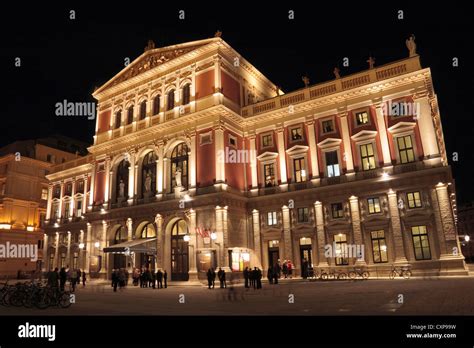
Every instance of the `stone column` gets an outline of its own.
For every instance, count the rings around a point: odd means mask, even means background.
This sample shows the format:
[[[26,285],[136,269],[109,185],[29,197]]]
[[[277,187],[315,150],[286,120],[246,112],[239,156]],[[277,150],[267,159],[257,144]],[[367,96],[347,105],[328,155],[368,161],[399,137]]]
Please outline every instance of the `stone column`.
[[[223,125],[219,123],[219,124],[215,125],[214,129],[215,139],[215,157],[216,183],[225,183],[225,156],[221,155],[225,152],[224,135],[224,130]]]
[[[190,188],[195,188],[196,186],[197,167],[196,164],[196,133],[193,129],[190,135],[190,151],[188,155],[190,172],[189,171],[190,180],[189,184]]]
[[[252,188],[255,189],[258,187],[257,163],[256,152],[256,143],[255,134],[251,134],[249,137],[250,157],[251,177]]]
[[[163,191],[164,193],[168,193],[170,190],[168,186],[172,185],[171,184],[171,181],[169,177],[170,175],[170,159],[166,157],[163,158],[162,168],[163,182],[162,180],[163,186]]]
[[[223,218],[222,209],[224,209],[219,206],[216,206],[215,210],[216,230],[217,238],[215,243],[214,244],[218,245],[218,255],[217,260],[218,258],[218,263],[217,267],[225,267],[224,249],[224,245],[223,244],[224,240],[223,233],[224,226],[223,225]]]
[[[355,265],[360,266],[366,266],[365,253],[365,247],[362,234],[361,225],[359,206],[358,198],[352,195],[349,199],[352,227],[354,239],[354,244],[356,244],[356,252],[363,248],[364,255],[356,255]],[[350,255],[353,257],[355,255]],[[354,250],[352,247],[352,251]],[[361,257],[364,256],[364,258]]]
[[[256,260],[255,265],[261,269],[262,269],[263,260],[262,257],[262,248],[260,230],[260,226],[259,211],[255,209],[252,212],[252,221],[253,231],[254,245],[254,249]]]
[[[226,272],[231,270],[229,267],[229,255],[227,251],[229,247],[228,225],[228,207],[226,206],[222,208],[222,215],[223,235],[223,243],[224,263],[224,268]]]
[[[75,197],[74,197],[76,192],[75,188],[76,186],[76,182],[75,178],[73,178],[72,183],[71,196],[70,201],[69,212],[69,216],[71,220],[74,214],[75,204]]]
[[[82,212],[82,216],[87,210],[87,197],[88,181],[88,177],[87,173],[84,177],[84,188],[83,195]]]
[[[291,260],[294,265],[295,261],[293,257],[292,248],[291,228],[290,215],[290,211],[289,209],[285,204],[282,208],[283,235],[284,241],[284,248],[282,260],[283,259]]]
[[[157,214],[155,218],[155,222],[157,230],[156,250],[157,252],[156,257],[157,265],[157,269],[160,268],[164,268],[163,251],[164,236],[163,233],[163,217],[159,214]]]
[[[130,162],[129,167],[129,174],[128,193],[128,201],[130,205],[133,201],[135,194],[135,152],[136,151],[132,150],[129,153],[129,158]]]
[[[85,249],[84,251],[85,246],[84,230],[80,230],[80,234],[79,243],[80,243],[84,244],[84,247],[83,249],[79,248],[78,261],[79,268],[82,270],[85,268],[85,264],[84,260],[85,254]]]
[[[319,172],[318,155],[315,135],[314,126],[314,121],[311,116],[311,118],[306,120],[306,124],[308,132],[308,142],[310,150],[311,165],[312,177],[313,179],[319,177]]]
[[[215,88],[215,92],[222,92],[221,74],[220,65],[221,60],[220,56],[216,55],[213,57],[214,65],[214,72]]]
[[[391,224],[394,244],[395,260],[395,264],[405,264],[408,262],[406,257],[403,240],[403,235],[398,207],[397,195],[394,191],[390,190],[388,193],[388,202],[391,219]]]
[[[425,158],[438,157],[440,153],[437,140],[436,133],[434,127],[431,107],[427,91],[413,95],[413,99],[416,104],[416,109],[418,113],[417,117],[419,129],[421,136],[421,140],[424,154]]]
[[[92,249],[93,245],[92,240],[92,227],[90,223],[87,223],[87,232],[85,244],[86,251],[85,252],[85,272],[88,273],[90,272],[90,264],[92,253]]]
[[[318,247],[317,252],[318,267],[324,268],[325,267],[329,267],[327,260],[325,256],[325,250],[324,248],[326,244],[326,240],[324,222],[324,216],[322,203],[317,200],[314,204],[316,226],[317,242]]]
[[[60,268],[59,259],[59,232],[56,232],[55,250],[55,254],[54,263],[56,266],[56,267]],[[54,265],[53,268],[54,270]]]
[[[163,141],[159,141],[157,144],[158,161],[156,163],[157,168],[156,169],[156,182],[157,196],[163,193],[164,169],[164,146]]]
[[[388,139],[388,134],[386,129],[385,118],[383,111],[383,104],[381,100],[382,99],[378,99],[373,101],[375,107],[376,115],[377,127],[381,144],[383,157],[384,166],[392,166],[391,160],[390,149]]]
[[[52,204],[53,194],[53,185],[54,184],[50,183],[48,185],[48,199],[47,203],[46,220],[49,221],[50,221],[51,217]]]
[[[340,120],[342,137],[344,148],[343,160],[345,160],[346,165],[347,173],[351,173],[354,172],[353,159],[351,143],[349,132],[347,115],[347,111],[343,110],[338,113],[338,116]]]
[[[106,174],[105,183],[104,203],[104,207],[107,207],[111,194],[112,188],[111,190],[112,181],[112,177],[113,173],[110,168],[111,163],[111,160],[109,156],[107,156],[105,162],[105,176]]]
[[[445,250],[441,250],[442,257],[444,253],[445,254],[451,256],[456,253],[460,254],[460,250],[459,246],[457,242],[456,232],[453,215],[452,214],[452,209],[447,188],[447,184],[439,183],[436,187],[436,193],[438,205],[439,210],[442,223],[442,228],[439,232],[443,234],[446,246]]]
[[[67,233],[67,252],[66,256],[67,264],[65,265],[70,265],[68,266],[72,267],[71,258],[70,260],[71,255],[70,250],[71,252],[71,233],[69,230]]]
[[[45,232],[44,234],[43,239],[43,253],[42,257],[43,263],[42,271],[46,271],[48,270],[48,266],[49,258],[47,253],[48,249],[48,236]]]
[[[64,201],[63,203],[64,191],[64,181],[61,181],[60,186],[60,193],[59,208],[59,212],[58,216],[61,220],[63,216],[63,207]]]
[[[91,183],[89,194],[89,205],[88,210],[91,211],[93,206],[94,200],[94,193],[95,181],[97,166],[96,161],[93,161],[92,164]]]
[[[285,148],[284,135],[284,129],[282,124],[278,124],[280,125],[277,125],[277,136],[278,148],[279,160],[280,174],[281,184],[286,184],[287,182],[287,177],[286,156]]]
[[[102,257],[102,261],[100,273],[103,274],[107,274],[107,270],[108,262],[107,263],[108,254],[105,253],[103,249],[107,247],[107,232],[108,224],[106,221],[102,221],[102,234],[100,243],[101,247],[101,248],[100,252]]]
[[[198,274],[196,264],[197,239],[196,228],[196,212],[192,209],[191,209],[188,216],[189,218],[189,224],[188,228],[190,236],[190,239],[188,243],[189,249],[189,280],[196,281],[198,280]]]

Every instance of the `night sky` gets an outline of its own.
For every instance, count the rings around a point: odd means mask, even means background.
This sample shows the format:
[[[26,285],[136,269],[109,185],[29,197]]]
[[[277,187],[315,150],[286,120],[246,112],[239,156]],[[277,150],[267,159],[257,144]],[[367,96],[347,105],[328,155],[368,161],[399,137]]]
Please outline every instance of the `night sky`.
[[[93,101],[91,94],[95,86],[102,85],[122,69],[127,56],[132,60],[142,53],[148,39],[153,39],[158,47],[211,37],[220,29],[225,40],[271,80],[286,92],[303,87],[302,75],[310,76],[311,84],[333,79],[332,69],[338,64],[342,76],[368,68],[366,61],[370,54],[376,58],[376,66],[407,57],[405,39],[414,32],[423,67],[431,67],[436,92],[438,96],[448,156],[454,172],[460,203],[474,199],[474,190],[471,184],[474,145],[472,112],[474,108],[472,84],[474,80],[472,65],[473,57],[468,47],[472,42],[472,14],[462,2],[451,1],[442,6],[427,1],[425,5],[398,2],[382,6],[382,2],[358,2],[352,6],[336,1],[333,8],[301,5],[273,5],[269,8],[258,8],[256,2],[224,1],[193,7],[172,1],[175,7],[165,8],[160,1],[155,8],[151,2],[114,3],[106,8],[73,4],[10,5],[0,12],[2,103],[2,135],[0,146],[16,140],[35,138],[56,134],[66,135],[91,143],[96,123],[84,117],[55,117],[55,104],[66,99],[74,102]],[[343,57],[348,57],[351,65],[347,68],[342,66]],[[459,57],[459,67],[452,67],[452,57]],[[178,10],[185,10],[185,21],[178,18]],[[295,10],[295,19],[288,20],[288,10]],[[398,10],[404,10],[404,20],[397,19]],[[459,152],[458,162],[452,161],[452,152]],[[15,57],[21,57],[21,67],[15,67]],[[74,10],[77,18],[70,20],[70,10]]]

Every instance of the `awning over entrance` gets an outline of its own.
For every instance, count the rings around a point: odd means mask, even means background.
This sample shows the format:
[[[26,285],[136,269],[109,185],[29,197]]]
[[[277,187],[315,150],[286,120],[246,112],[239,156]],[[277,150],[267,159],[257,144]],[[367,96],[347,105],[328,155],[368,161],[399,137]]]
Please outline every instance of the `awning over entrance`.
[[[131,253],[129,252],[141,253],[156,254],[156,238],[149,238],[147,239],[138,239],[117,244],[104,248],[103,251],[107,253]]]

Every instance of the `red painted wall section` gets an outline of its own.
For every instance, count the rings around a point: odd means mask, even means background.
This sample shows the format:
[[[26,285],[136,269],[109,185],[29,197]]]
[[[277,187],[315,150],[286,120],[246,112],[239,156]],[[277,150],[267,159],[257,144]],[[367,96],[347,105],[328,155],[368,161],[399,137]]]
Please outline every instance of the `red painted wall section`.
[[[335,126],[335,132],[334,132],[327,134],[323,134],[320,120],[316,120],[315,125],[316,123],[316,128],[317,132],[316,133],[318,136],[318,142],[321,142],[328,138],[334,138],[339,139],[341,138],[340,125],[339,117],[333,115],[332,119]],[[326,117],[322,119],[325,120],[330,119],[330,117]]]
[[[233,188],[240,190],[245,190],[245,183],[244,179],[245,163],[250,163],[250,158],[248,151],[242,151],[243,147],[243,139],[239,136],[226,130],[225,129],[224,134],[225,149],[230,153],[233,152],[233,156],[229,156],[225,164],[225,172],[226,180],[227,184]],[[229,134],[237,138],[237,147],[235,148],[229,145]],[[234,159],[237,161],[236,163]]]
[[[256,146],[258,150],[257,151],[258,155],[260,155],[265,152],[278,152],[277,141],[277,136],[276,132],[272,131],[268,132],[266,132],[260,133],[256,135]],[[273,146],[269,147],[262,148],[261,139],[261,135],[264,134],[269,134],[267,133],[272,133],[273,135]]]
[[[200,132],[197,136],[197,142],[196,147],[197,151],[196,156],[197,187],[203,187],[213,185],[215,181],[215,136],[213,131],[212,134],[212,143],[203,145],[200,145],[200,134],[206,133],[213,130],[212,129],[208,129]]]
[[[108,131],[110,128],[110,124],[111,110],[107,110],[99,114],[98,121],[98,128],[97,132],[98,134],[101,133]]]
[[[424,156],[424,151],[421,140],[421,135],[418,124],[418,120],[414,130],[415,142],[416,142],[418,159],[421,160],[423,160]]]
[[[196,99],[202,98],[213,94],[215,85],[214,78],[214,70],[210,70],[196,76]]]
[[[222,93],[228,98],[237,104],[240,105],[240,86],[238,81],[237,81],[233,78],[223,71],[221,71],[221,73]]]
[[[104,202],[105,188],[105,181],[106,177],[105,175],[105,171],[101,171],[96,173],[94,193],[94,204],[98,205],[99,204],[103,204]],[[97,166],[96,169],[97,171]]]

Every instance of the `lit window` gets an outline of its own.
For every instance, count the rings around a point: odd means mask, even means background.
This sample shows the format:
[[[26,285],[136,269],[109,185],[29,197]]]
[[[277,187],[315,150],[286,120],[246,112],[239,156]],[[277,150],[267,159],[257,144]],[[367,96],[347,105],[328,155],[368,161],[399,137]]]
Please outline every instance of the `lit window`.
[[[265,183],[265,187],[270,187],[275,185],[275,184],[274,163],[264,164],[264,173]]]
[[[331,204],[332,216],[332,217],[336,219],[337,218],[341,218],[344,216],[343,207],[342,203],[333,203],[335,204]]]
[[[70,216],[70,202],[66,202],[65,205],[64,214],[64,218],[69,218]]]
[[[46,188],[42,188],[41,197],[42,200],[47,200],[48,198],[48,189]]]
[[[348,253],[347,242],[347,238],[346,234],[339,234],[334,236],[335,248],[335,261],[336,265],[348,265]]]
[[[82,200],[80,199],[78,199],[76,203],[76,216],[79,217],[82,215]]]
[[[156,237],[156,233],[155,228],[154,228],[152,223],[147,223],[143,228],[141,232],[141,238],[144,239],[148,238],[152,238]]]
[[[168,93],[167,98],[167,109],[168,111],[173,109],[174,108],[175,96],[175,92],[174,90],[170,90]]]
[[[324,120],[326,121],[322,121],[322,127],[323,133],[329,133],[334,131],[334,129],[333,120]]]
[[[415,255],[416,260],[427,260],[431,259],[431,255],[428,237],[426,226],[413,226],[411,229]]]
[[[338,176],[340,175],[340,171],[338,162],[338,158],[337,151],[335,151],[325,152],[327,173],[328,177],[333,177]]]
[[[294,141],[302,140],[303,138],[303,131],[301,127],[297,127],[299,128],[295,128],[291,129],[291,140]]]
[[[262,135],[261,139],[262,141],[262,147],[269,147],[273,146],[273,139],[272,134],[265,134],[267,135]]]
[[[365,111],[361,112],[357,112],[355,115],[356,121],[357,126],[359,126],[363,125],[368,124],[369,120],[368,115],[369,114]]]
[[[305,165],[305,159],[303,158],[293,159],[294,168],[294,172],[295,182],[302,182],[306,180]]]
[[[267,224],[268,226],[272,226],[277,225],[277,213],[275,212],[268,212],[267,215]]]
[[[373,149],[373,145],[371,143],[369,144],[360,145],[360,152],[361,156],[362,168],[364,170],[370,170],[376,168],[375,163],[375,158]]]
[[[407,193],[407,196],[408,206],[410,209],[422,207],[422,204],[420,192],[416,191],[418,192],[411,192]]]
[[[368,206],[369,214],[380,213],[381,211],[380,203],[379,198],[369,198],[368,201]]]
[[[309,212],[307,207],[301,207],[303,208],[298,208],[297,211],[298,218],[298,222],[308,222],[309,220]]]
[[[411,137],[412,136],[408,135],[407,136],[399,137],[397,138],[397,142],[399,153],[400,161],[402,164],[407,163],[414,162],[415,158],[413,146]]]
[[[387,247],[385,238],[384,234],[384,230],[379,230],[377,231],[372,231],[371,233],[372,249],[373,253],[374,263],[381,263],[388,262],[387,251]]]

